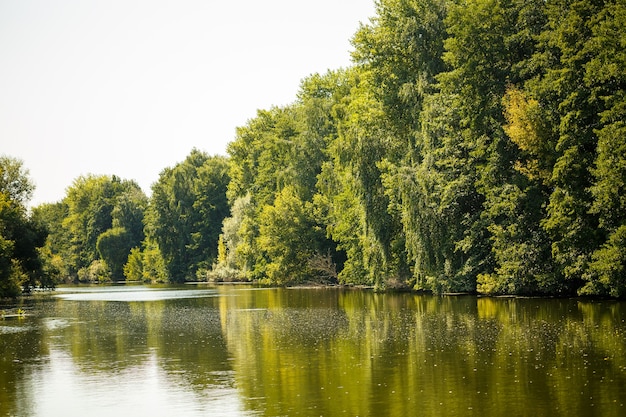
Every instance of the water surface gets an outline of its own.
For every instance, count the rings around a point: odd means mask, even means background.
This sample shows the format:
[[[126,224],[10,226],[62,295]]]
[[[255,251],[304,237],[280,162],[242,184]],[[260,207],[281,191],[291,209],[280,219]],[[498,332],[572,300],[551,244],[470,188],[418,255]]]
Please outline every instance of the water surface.
[[[53,294],[26,301],[26,317],[0,319],[0,416],[343,416],[626,416],[626,303],[610,301],[457,297],[438,297],[410,294],[378,294],[367,291],[332,289],[263,289],[244,286],[187,285],[183,286],[122,286],[63,288]]]

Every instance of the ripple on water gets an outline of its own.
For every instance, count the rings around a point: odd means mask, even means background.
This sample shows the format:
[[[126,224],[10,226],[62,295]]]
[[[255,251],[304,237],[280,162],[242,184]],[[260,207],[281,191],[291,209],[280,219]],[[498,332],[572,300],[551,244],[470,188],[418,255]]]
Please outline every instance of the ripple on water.
[[[60,318],[51,317],[47,317],[42,320],[43,325],[46,330],[51,331],[58,330],[66,328],[70,326],[70,321],[66,319]]]
[[[13,334],[23,332],[30,330],[30,326],[22,326],[0,325],[0,334]]]
[[[106,290],[98,289],[84,289],[80,291],[62,292],[55,295],[55,297],[65,300],[72,301],[107,301],[130,302],[153,301],[196,298],[210,297],[214,297],[218,296],[218,291],[211,289],[169,289],[147,288],[143,287],[139,288],[126,287],[121,289],[107,287]]]

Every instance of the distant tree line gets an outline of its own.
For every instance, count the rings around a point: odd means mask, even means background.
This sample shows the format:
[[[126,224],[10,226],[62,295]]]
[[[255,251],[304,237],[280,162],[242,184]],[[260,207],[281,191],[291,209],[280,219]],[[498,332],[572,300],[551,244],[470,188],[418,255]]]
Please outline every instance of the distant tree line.
[[[93,176],[79,177],[67,190],[66,197],[57,203],[38,206],[32,210],[33,215],[47,225],[49,234],[42,251],[56,269],[58,280],[74,282],[95,282],[124,280],[166,282],[182,282],[196,279],[196,272],[208,269],[216,261],[218,237],[221,231],[221,222],[229,213],[225,190],[228,183],[228,165],[226,157],[211,156],[194,149],[184,161],[162,171],[157,182],[152,187],[152,194],[149,199],[134,181],[123,180],[115,176]]]
[[[229,158],[211,157],[194,149],[184,162],[163,171],[148,200],[135,183],[112,177],[87,177],[76,180],[62,202],[33,209],[30,220],[46,225],[50,233],[42,250],[48,270],[76,280],[120,279],[168,281],[241,279],[277,284],[316,282],[352,284],[431,291],[494,294],[587,295],[626,296],[626,4],[620,1],[524,0],[380,0],[376,16],[353,35],[353,67],[306,77],[293,104],[260,111],[240,129],[228,147]]]

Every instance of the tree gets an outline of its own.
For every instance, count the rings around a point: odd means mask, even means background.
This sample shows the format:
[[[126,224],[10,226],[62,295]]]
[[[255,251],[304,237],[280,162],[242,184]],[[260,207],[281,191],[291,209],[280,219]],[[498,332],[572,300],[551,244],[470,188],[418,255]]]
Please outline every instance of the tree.
[[[110,268],[115,274],[115,279],[121,279],[121,269],[131,248],[140,245],[143,238],[143,216],[148,200],[138,185],[133,181],[123,180],[116,176],[99,176],[89,175],[78,177],[68,189],[65,198],[58,203],[42,205],[33,209],[34,217],[40,220],[50,231],[44,250],[46,264],[59,279],[80,280],[80,277],[90,277],[88,270],[94,262],[101,260],[101,254],[98,248],[98,242],[101,235],[105,235],[104,242],[113,235],[110,229],[123,229],[125,233],[125,254],[118,256],[113,264],[113,258],[109,258]],[[98,280],[105,268],[99,264],[91,270],[98,270]],[[107,253],[106,243],[102,249]]]
[[[211,157],[195,148],[186,159],[172,168],[167,168],[161,172],[159,179],[153,186],[147,220],[148,239],[154,241],[163,258],[171,281],[178,282],[195,279],[198,269],[206,269],[216,260],[218,239],[222,222],[229,212],[226,197],[226,188],[229,181],[227,160],[223,157],[217,156]]]
[[[111,275],[111,279],[116,280],[121,280],[124,278],[123,269],[128,259],[130,253],[135,244],[132,239],[132,235],[123,227],[114,227],[102,233],[98,238],[96,245],[100,257],[106,264],[109,269]]]
[[[582,0],[471,0],[460,2],[445,0],[384,0],[377,2],[377,16],[360,28],[353,38],[355,67],[306,79],[296,102],[289,106],[262,111],[242,129],[230,147],[232,180],[228,190],[229,203],[246,206],[224,224],[222,247],[225,261],[252,272],[252,277],[295,275],[281,256],[291,253],[271,236],[283,236],[275,228],[279,214],[300,213],[316,227],[325,226],[341,282],[359,282],[382,287],[398,283],[422,290],[528,294],[581,294],[623,295],[625,204],[624,120],[625,8],[621,1],[589,2]],[[297,215],[286,222],[285,238],[297,239],[287,232],[297,227]],[[294,239],[293,246],[307,253]]]
[[[24,169],[22,161],[6,156],[0,156],[0,297],[13,297],[18,295],[24,290],[28,291],[37,285],[50,287],[54,285],[48,278],[38,251],[44,244],[48,232],[43,225],[34,218],[27,215],[26,205],[34,188],[28,176],[28,171]]]
[[[319,254],[325,240],[325,232],[323,228],[316,224],[311,217],[312,211],[298,196],[294,186],[287,186],[278,193],[273,205],[267,205],[263,207],[259,217],[260,227],[258,241],[258,247],[267,256],[268,262],[265,268],[267,277],[271,283],[281,284],[302,282],[313,278],[315,272],[311,267],[310,262],[317,252]]]
[[[394,250],[395,243],[403,239],[402,231],[396,220],[388,211],[389,201],[384,188],[379,164],[393,145],[385,128],[382,108],[373,93],[369,74],[355,69],[350,72],[351,92],[334,105],[333,111],[336,116],[337,132],[336,138],[329,144],[329,155],[331,160],[324,164],[322,173],[318,178],[318,188],[324,197],[318,200],[328,205],[326,209],[329,235],[347,255],[345,266],[347,270],[339,273],[340,279],[367,283],[371,285],[384,286],[385,277],[396,277],[404,273],[403,252]]]
[[[190,248],[200,254],[194,261],[200,269],[208,269],[217,259],[218,242],[223,220],[230,214],[226,193],[229,177],[228,173],[229,167],[227,160],[222,157],[215,157],[206,161],[197,173],[198,177],[194,185],[196,197],[193,206],[200,219],[198,223],[199,229],[193,236],[193,242]]]
[[[216,275],[219,275],[220,270],[232,276],[240,277],[244,279],[249,278],[249,272],[254,269],[256,256],[252,249],[257,233],[253,232],[256,228],[250,225],[253,218],[253,208],[251,204],[251,195],[247,194],[246,196],[237,198],[233,203],[230,208],[231,215],[223,220],[222,234],[221,235],[222,249],[225,253],[223,259],[218,259],[217,265],[213,268]],[[218,251],[220,246],[218,243]]]
[[[364,114],[377,107],[379,113],[373,122],[378,130],[377,138],[373,140],[364,135],[362,140],[370,146],[377,142],[381,149],[376,153],[366,150],[364,154],[378,158],[362,165],[364,169],[371,171],[370,176],[356,168],[353,175],[357,178],[379,177],[379,186],[375,188],[365,184],[361,185],[367,192],[379,194],[379,214],[373,216],[371,209],[366,212],[367,222],[371,224],[377,219],[388,218],[378,227],[395,236],[382,246],[388,246],[386,258],[395,258],[396,272],[388,271],[384,275],[395,275],[421,289],[427,288],[426,277],[435,273],[432,265],[426,266],[427,258],[434,259],[425,253],[435,247],[432,238],[442,231],[435,232],[426,230],[434,226],[433,222],[425,223],[427,217],[436,222],[436,216],[428,215],[428,209],[433,203],[425,203],[424,199],[433,197],[422,193],[413,185],[423,181],[422,174],[431,171],[419,166],[430,160],[422,132],[422,113],[429,98],[436,90],[436,76],[447,68],[443,59],[444,41],[447,36],[445,21],[449,2],[438,0],[404,1],[388,0],[377,3],[378,14],[371,24],[362,26],[353,39],[355,50],[353,56],[359,73],[365,80],[372,104],[355,111]],[[415,265],[413,276],[408,271],[410,264]],[[363,126],[368,131],[374,132],[373,128]]]
[[[599,227],[605,232],[606,238],[599,248],[594,251],[589,269],[583,277],[587,283],[580,291],[586,294],[597,294],[624,297],[626,293],[626,219],[626,95],[624,87],[626,83],[626,30],[623,23],[626,19],[626,6],[622,2],[606,2],[605,7],[591,19],[592,36],[585,44],[585,52],[592,55],[585,69],[584,82],[591,90],[590,105],[599,106],[600,124],[596,126],[594,132],[597,136],[597,143],[595,163],[591,170],[593,176],[591,213],[598,216]]]
[[[549,4],[547,8],[548,24],[540,39],[536,60],[543,63],[542,73],[528,85],[550,117],[555,134],[555,160],[551,172],[550,185],[552,189],[543,226],[552,240],[552,255],[563,277],[575,288],[580,287],[591,259],[591,254],[603,239],[604,232],[599,228],[599,219],[591,210],[593,200],[590,190],[593,183],[591,168],[594,163],[597,145],[597,137],[594,130],[599,124],[598,104],[593,89],[585,81],[585,69],[596,52],[587,49],[587,40],[591,38],[594,19],[602,10],[603,5],[597,2],[577,1],[563,1]]]
[[[4,193],[7,199],[11,201],[18,206],[25,206],[32,196],[34,186],[29,177],[29,171],[25,169],[21,160],[3,155],[0,158],[0,192]]]
[[[45,203],[31,209],[32,216],[38,223],[43,225],[48,231],[48,235],[44,245],[41,250],[42,260],[48,276],[56,283],[60,283],[70,275],[68,261],[71,257],[69,252],[71,247],[70,242],[71,237],[68,229],[63,227],[63,223],[68,214],[68,206],[63,200],[56,203]]]
[[[134,247],[136,248],[131,249],[126,262],[123,267],[123,273],[127,280],[132,281],[143,281],[144,279],[143,273],[144,269],[143,261],[144,255],[139,247]]]
[[[112,222],[112,228],[124,228],[128,234],[129,243],[134,247],[139,246],[145,237],[144,228],[144,218],[148,205],[148,199],[142,190],[139,187],[131,186],[115,197],[114,205],[111,212]]]
[[[315,74],[302,82],[297,101],[291,105],[258,112],[256,117],[237,130],[237,139],[228,146],[231,179],[227,193],[233,215],[225,220],[223,232],[228,264],[238,269],[240,273],[248,278],[266,278],[271,275],[270,281],[283,282],[302,276],[300,272],[294,273],[287,258],[278,259],[278,253],[272,248],[276,242],[266,233],[261,237],[261,226],[265,232],[270,231],[276,201],[281,203],[283,190],[289,189],[289,195],[303,204],[303,215],[312,226],[322,228],[325,220],[315,214],[316,185],[324,163],[328,158],[328,145],[336,138],[337,126],[334,111],[335,107],[349,91],[348,77],[344,70],[321,75]],[[318,248],[333,259],[331,263],[336,263],[336,244],[324,236],[321,242],[314,239],[311,243],[311,248],[305,250],[298,241],[284,241],[281,245],[292,245],[302,251],[305,258]],[[279,271],[289,272],[288,276],[279,277]],[[287,205],[295,209],[300,205]],[[268,265],[272,271],[267,270]]]

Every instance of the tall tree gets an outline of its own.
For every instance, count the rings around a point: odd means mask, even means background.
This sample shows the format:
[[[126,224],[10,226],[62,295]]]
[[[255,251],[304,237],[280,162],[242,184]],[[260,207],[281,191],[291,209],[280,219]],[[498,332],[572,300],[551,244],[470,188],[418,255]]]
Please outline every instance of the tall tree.
[[[547,5],[548,27],[542,34],[537,60],[544,64],[543,73],[529,86],[537,96],[545,111],[550,112],[554,130],[556,134],[555,152],[556,156],[550,181],[552,191],[547,209],[548,215],[543,224],[551,239],[553,257],[565,279],[575,288],[580,286],[591,259],[591,254],[603,238],[597,215],[591,213],[593,199],[590,190],[593,183],[592,167],[594,163],[597,145],[597,137],[593,129],[600,124],[600,116],[597,111],[598,102],[589,84],[585,82],[585,70],[594,54],[586,48],[587,40],[591,38],[594,19],[602,10],[604,2],[572,1],[553,1]]]
[[[332,163],[324,165],[329,171],[321,178],[328,183],[320,187],[331,194],[326,197],[332,206],[339,204],[339,199],[344,204],[356,204],[357,207],[344,207],[359,217],[359,222],[344,225],[349,219],[343,216],[345,211],[331,210],[328,221],[331,235],[347,253],[348,257],[346,264],[347,270],[341,273],[342,279],[359,280],[365,279],[367,283],[378,286],[385,286],[385,277],[397,278],[404,273],[404,261],[402,251],[395,251],[397,241],[402,242],[403,234],[397,219],[388,212],[389,200],[383,185],[380,164],[393,146],[389,132],[385,128],[384,113],[372,90],[370,72],[353,69],[351,73],[351,91],[335,107],[338,129],[337,139],[329,147]],[[349,273],[354,274],[365,272],[366,277],[353,276],[349,278],[345,277]],[[344,235],[342,231],[352,230],[357,236]],[[337,178],[340,182],[328,182],[330,176]],[[352,259],[352,254],[363,259]],[[327,186],[331,184],[336,184],[335,189]]]
[[[626,123],[626,29],[623,24],[626,20],[626,5],[619,1],[608,1],[602,10],[590,18],[591,37],[587,39],[584,49],[591,57],[585,68],[584,83],[591,90],[590,105],[598,107],[599,125],[595,126],[594,132],[597,136],[596,160],[591,172],[593,176],[591,191],[593,198],[591,213],[598,216],[599,225],[606,235],[604,242],[592,255],[592,262],[584,278],[587,283],[581,292],[585,293],[617,296],[622,297],[626,295]]]
[[[233,217],[225,220],[224,227],[224,243],[228,262],[248,274],[248,278],[261,278],[269,276],[272,282],[284,282],[302,277],[307,262],[300,266],[300,272],[295,273],[293,259],[303,259],[320,254],[328,254],[330,264],[338,262],[335,244],[324,236],[324,219],[317,215],[321,208],[315,206],[316,185],[323,163],[327,160],[328,144],[335,138],[337,127],[333,112],[334,107],[347,92],[347,82],[344,70],[321,75],[316,74],[303,81],[296,102],[289,106],[262,111],[244,127],[237,129],[237,139],[229,145],[228,150],[231,157],[231,180],[228,191],[229,200],[233,208]],[[318,229],[308,248],[304,248],[300,240],[279,242],[270,234],[277,220],[276,213],[287,216],[289,207],[295,210],[291,219],[284,218],[285,223],[298,222],[300,233],[309,235],[302,227],[306,224]],[[301,252],[291,257],[281,257],[275,247],[281,245],[292,246]],[[292,271],[286,276],[279,279],[277,271]]]
[[[169,279],[175,282],[195,279],[197,271],[202,268],[206,269],[216,260],[218,239],[222,222],[229,212],[226,197],[226,188],[229,181],[227,160],[223,157],[217,156],[211,157],[195,148],[184,161],[171,168],[167,168],[161,172],[159,179],[153,186],[147,220],[148,237],[156,242],[165,262],[169,275]]]
[[[113,227],[100,234],[97,240],[96,247],[100,257],[106,264],[110,271],[111,279],[116,281],[123,280],[124,276],[123,272],[123,268],[127,261],[132,248],[135,247],[131,234],[124,227]]]
[[[380,109],[376,123],[382,148],[377,161],[370,161],[365,167],[372,165],[379,169],[380,185],[377,192],[389,200],[383,205],[389,222],[382,227],[396,237],[388,243],[395,259],[415,265],[412,286],[425,289],[425,277],[435,274],[432,263],[434,259],[427,253],[433,246],[432,238],[438,234],[428,230],[434,226],[435,217],[426,213],[433,203],[424,201],[431,196],[420,192],[421,186],[414,185],[428,181],[425,175],[432,170],[422,168],[428,151],[422,131],[422,112],[428,98],[436,89],[436,76],[446,68],[442,58],[446,29],[444,21],[449,3],[444,0],[430,0],[408,1],[387,0],[377,3],[377,15],[369,25],[363,25],[353,39],[355,50],[353,56],[361,74],[368,74],[370,95]],[[404,249],[409,259],[402,261]],[[403,279],[411,278],[404,272]],[[398,275],[404,267],[392,274]],[[362,174],[357,169],[356,178]]]

